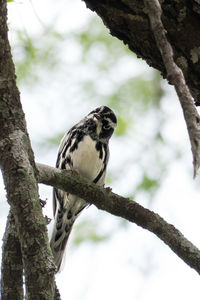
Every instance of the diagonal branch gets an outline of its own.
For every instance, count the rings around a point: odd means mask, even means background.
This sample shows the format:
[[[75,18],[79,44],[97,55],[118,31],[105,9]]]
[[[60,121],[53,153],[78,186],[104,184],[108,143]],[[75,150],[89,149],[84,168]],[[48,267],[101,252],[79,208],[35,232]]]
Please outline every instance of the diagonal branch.
[[[56,187],[76,195],[85,199],[88,203],[93,204],[99,208],[108,212],[114,215],[119,216],[142,227],[152,232],[166,244],[186,263],[200,274],[200,251],[189,241],[183,236],[183,234],[172,225],[167,223],[164,219],[157,214],[143,207],[135,202],[111,192],[109,188],[103,188],[89,182],[81,176],[71,171],[61,170],[41,164],[37,164],[39,174],[38,177],[38,182]]]
[[[195,106],[190,92],[186,84],[182,70],[178,67],[174,61],[173,55],[173,51],[172,47],[168,41],[166,37],[166,32],[162,23],[161,18],[162,10],[160,4],[158,0],[154,0],[150,1],[148,0],[144,0],[144,4],[145,4],[150,21],[152,30],[158,47],[162,56],[163,61],[167,72],[167,77],[170,83],[174,85],[176,91],[179,98],[180,103],[182,107],[190,139],[193,157],[194,178],[200,165],[200,117],[197,111]]]

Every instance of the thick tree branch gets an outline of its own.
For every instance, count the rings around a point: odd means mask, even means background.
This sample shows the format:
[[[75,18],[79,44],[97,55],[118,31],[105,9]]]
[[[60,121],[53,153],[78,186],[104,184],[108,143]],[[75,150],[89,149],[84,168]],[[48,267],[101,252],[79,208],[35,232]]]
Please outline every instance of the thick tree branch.
[[[21,250],[17,254],[22,254],[22,258],[25,276],[26,292],[26,300],[34,299],[49,300],[54,298],[55,283],[54,280],[55,266],[49,245],[45,219],[43,217],[38,194],[38,187],[36,179],[36,171],[33,154],[28,135],[23,111],[21,105],[19,92],[16,85],[15,71],[13,63],[8,39],[7,16],[7,0],[0,0],[0,164],[7,193],[7,197],[14,217],[15,225],[15,229],[12,224],[8,224],[7,229],[14,229],[17,234],[20,242]],[[3,284],[2,298],[5,299],[4,291],[10,289],[10,285],[6,286],[9,282],[4,280]],[[6,245],[8,242],[9,233],[4,237],[4,250],[7,250]],[[3,253],[4,258],[7,253]],[[16,298],[6,298],[10,300]],[[6,279],[5,275],[2,280]]]
[[[161,53],[164,64],[166,68],[168,81],[169,80],[174,86],[180,101],[183,111],[189,135],[192,148],[193,159],[194,173],[194,177],[196,176],[196,172],[200,165],[200,117],[195,107],[192,97],[188,88],[186,84],[182,70],[180,69],[174,61],[173,55],[173,51],[172,47],[168,41],[166,37],[166,32],[162,23],[161,18],[162,10],[160,4],[158,0],[154,0],[150,1],[148,0],[144,0],[145,6],[146,6],[151,25],[152,30],[154,34],[157,45]]]
[[[12,212],[10,211],[8,216],[6,229],[3,240],[4,240],[3,247],[2,263],[1,274],[1,288],[2,300],[12,299],[19,300],[24,300],[23,283],[23,265],[22,261],[21,248],[17,232],[16,231],[15,221]]]
[[[99,208],[108,212],[114,215],[119,216],[142,227],[152,232],[171,248],[181,259],[200,274],[200,251],[177,230],[173,225],[169,224],[157,214],[143,207],[137,203],[111,192],[109,188],[103,188],[89,182],[81,176],[71,171],[61,170],[41,164],[37,164],[39,174],[38,177],[38,182],[56,187],[76,195],[85,199],[88,203],[93,204]]]

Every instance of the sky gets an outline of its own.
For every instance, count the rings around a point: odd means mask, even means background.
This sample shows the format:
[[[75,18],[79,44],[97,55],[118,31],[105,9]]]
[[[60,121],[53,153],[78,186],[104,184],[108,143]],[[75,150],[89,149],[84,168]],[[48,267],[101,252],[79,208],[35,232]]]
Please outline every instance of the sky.
[[[122,299],[131,300],[135,299],[140,300],[199,299],[199,275],[176,256],[165,244],[152,234],[133,224],[129,226],[120,226],[115,217],[98,210],[92,206],[83,213],[77,221],[77,226],[83,220],[89,220],[98,226],[98,232],[111,233],[111,237],[104,242],[96,244],[86,241],[77,246],[73,244],[73,232],[69,242],[64,270],[55,277],[63,299],[78,300]],[[192,177],[192,160],[187,132],[179,103],[172,87],[165,84],[164,88],[166,92],[162,104],[162,109],[169,119],[168,123],[163,130],[165,139],[169,142],[166,147],[181,145],[184,153],[184,160],[174,160],[167,170],[164,183],[155,198],[150,208],[161,215],[164,219],[173,224],[192,242],[200,249],[200,217],[199,177],[194,181]],[[64,82],[68,79],[62,75],[67,71],[63,65],[60,72],[50,73],[35,69],[43,75],[43,83],[33,87],[20,85],[21,98],[26,117],[29,132],[35,154],[36,161],[54,166],[57,153],[56,149],[41,150],[38,141],[44,138],[68,129],[100,103],[96,102],[81,101],[79,96],[73,98],[71,102],[59,101],[58,96],[66,93]],[[25,28],[29,34],[38,34],[42,23],[54,22],[56,30],[63,32],[74,32],[84,26],[93,13],[86,9],[84,1],[35,1],[19,1],[9,4],[9,25],[16,28]],[[122,178],[112,186],[113,191],[126,196],[131,185],[131,181],[138,169],[137,165],[127,171],[123,167],[123,159],[132,155],[137,151],[137,146],[127,142],[128,147],[124,150],[124,145],[118,138],[113,138],[110,145],[111,155],[109,166],[110,173],[121,168]],[[0,238],[2,238],[8,210],[2,178],[0,185]],[[145,72],[151,75],[151,71],[144,61],[133,59],[130,71],[127,65],[127,72],[136,75]],[[44,210],[44,214],[52,217],[52,209],[51,202],[52,188],[40,185],[40,197],[49,200]],[[70,47],[62,50],[62,54],[68,53],[64,59],[75,61],[78,53],[74,44]],[[145,196],[140,194],[136,200],[144,206],[148,206]],[[144,123],[144,139],[149,127],[154,127],[150,117],[148,124]],[[88,76],[81,69],[75,76]],[[126,69],[121,70],[121,76],[126,77]],[[14,43],[14,36],[10,32],[10,41]],[[147,161],[148,169],[152,161]],[[124,157],[120,154],[124,152]]]

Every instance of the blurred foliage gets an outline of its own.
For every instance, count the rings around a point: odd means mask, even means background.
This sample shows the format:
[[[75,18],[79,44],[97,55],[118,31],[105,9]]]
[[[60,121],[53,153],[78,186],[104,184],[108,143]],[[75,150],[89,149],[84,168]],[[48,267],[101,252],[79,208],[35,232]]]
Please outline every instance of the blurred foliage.
[[[149,175],[144,172],[144,174],[143,174],[141,182],[137,185],[136,192],[141,191],[145,191],[147,193],[152,193],[150,194],[154,193],[154,191],[158,189],[160,185],[159,182],[159,178],[154,178],[156,177],[151,178]]]
[[[38,34],[30,36],[26,30],[15,30],[13,34],[15,35],[15,41],[17,42],[12,45],[12,51],[15,58],[15,61],[17,77],[19,83],[23,81],[23,83],[30,86],[34,83],[38,82],[41,78],[41,70],[52,71],[59,67],[60,62],[59,58],[56,54],[61,43],[63,38],[63,36],[51,28],[43,27],[43,30]]]
[[[75,246],[77,246],[82,243],[82,242],[87,241],[95,243],[102,242],[107,240],[110,238],[110,234],[100,233],[98,222],[94,222],[94,220],[93,220],[89,222],[85,220],[78,224],[77,224],[75,229],[76,233],[74,236],[73,241]]]
[[[82,53],[81,58],[82,62],[91,64],[95,64],[99,71],[109,71],[116,63],[119,58],[121,59],[128,56],[132,57],[135,55],[131,52],[130,52],[127,46],[124,46],[124,44],[116,38],[110,36],[108,31],[99,19],[95,17],[89,19],[89,21],[80,31],[74,34],[74,36],[77,42],[81,47],[81,51]],[[93,58],[91,62],[91,57]]]
[[[60,33],[55,30],[54,26],[41,26],[40,33],[29,35],[25,29],[15,31],[15,42],[13,46],[13,52],[16,64],[17,78],[21,83],[33,86],[35,82],[41,82],[41,70],[56,72],[64,64],[64,70],[63,78],[67,77],[67,86],[75,89],[77,94],[81,96],[81,101],[94,102],[98,105],[107,105],[113,108],[118,118],[118,124],[115,134],[115,139],[119,148],[121,163],[118,163],[112,172],[108,174],[108,183],[112,185],[120,185],[123,178],[130,177],[131,187],[127,188],[126,195],[137,200],[137,195],[144,194],[148,205],[159,189],[166,174],[166,167],[170,161],[163,155],[164,141],[162,134],[162,129],[166,121],[166,117],[162,110],[162,100],[164,93],[162,86],[162,80],[158,72],[149,68],[147,72],[139,72],[138,76],[134,71],[136,58],[121,41],[109,35],[108,31],[99,19],[95,17],[90,17],[86,25],[75,32]],[[78,226],[74,240],[76,244],[89,239],[94,242],[98,242],[108,239],[109,235],[100,234],[97,229],[98,225],[92,225],[85,220]],[[39,146],[48,149],[57,147],[64,132],[60,132],[38,142]],[[70,55],[61,52],[63,48],[69,48],[69,44],[75,46],[77,54],[71,65]],[[68,87],[64,98],[70,102],[74,96]],[[133,168],[136,170],[134,174],[129,176]],[[119,221],[119,226],[128,222]],[[59,94],[59,99],[63,98]],[[131,152],[132,143],[134,145]]]

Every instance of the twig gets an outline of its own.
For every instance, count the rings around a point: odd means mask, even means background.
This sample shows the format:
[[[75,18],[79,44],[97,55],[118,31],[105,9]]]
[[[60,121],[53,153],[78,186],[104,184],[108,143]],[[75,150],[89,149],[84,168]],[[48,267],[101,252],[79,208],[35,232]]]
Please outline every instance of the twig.
[[[186,263],[200,274],[200,251],[189,241],[183,236],[181,232],[176,229],[173,225],[169,224],[157,214],[143,207],[135,202],[113,193],[107,189],[98,186],[89,182],[80,175],[78,175],[74,172],[54,168],[41,164],[37,164],[38,171],[39,173],[38,182],[41,183],[53,186],[76,195],[86,200],[88,203],[93,204],[99,208],[108,212],[114,215],[119,216],[144,228],[152,232],[163,241]]]
[[[180,101],[183,111],[190,139],[193,157],[194,177],[196,176],[198,169],[200,165],[200,117],[197,111],[193,100],[187,85],[186,84],[182,70],[178,67],[174,61],[173,54],[173,50],[171,46],[166,37],[166,32],[162,23],[161,18],[162,10],[160,4],[158,0],[143,0],[150,20],[152,30],[158,47],[161,53],[162,57],[167,73],[167,78],[174,86]]]

